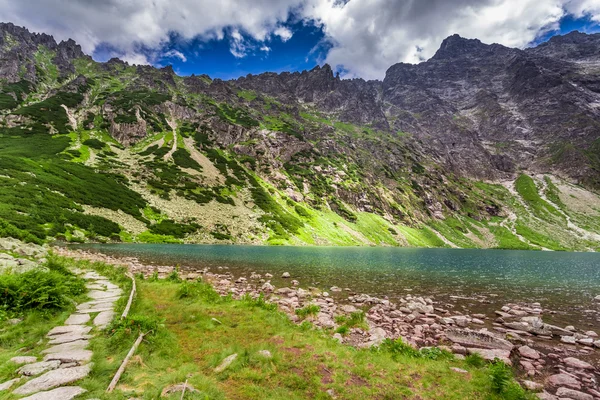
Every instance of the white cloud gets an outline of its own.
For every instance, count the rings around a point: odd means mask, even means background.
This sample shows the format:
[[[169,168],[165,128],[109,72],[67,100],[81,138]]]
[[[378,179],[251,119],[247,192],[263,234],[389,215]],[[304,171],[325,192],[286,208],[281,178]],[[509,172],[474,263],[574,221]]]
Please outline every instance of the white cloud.
[[[183,62],[187,62],[187,58],[184,54],[177,50],[173,49],[163,53],[163,55],[161,56],[168,58],[178,58]]]
[[[262,51],[267,53],[271,51],[271,48],[266,45],[264,45],[259,49]]]
[[[274,34],[274,35],[279,36],[282,41],[285,42],[289,40],[293,35],[292,31],[289,28],[282,26],[275,29]]]
[[[444,38],[455,33],[471,38],[478,38],[487,43],[495,43],[524,48],[542,33],[557,28],[560,19],[568,13],[578,17],[586,16],[600,22],[600,0],[219,0],[0,0],[0,20],[9,21],[25,26],[34,31],[51,33],[60,41],[71,37],[81,44],[85,52],[92,53],[99,44],[105,43],[131,62],[140,63],[152,62],[160,55],[173,32],[177,33],[182,40],[194,38],[229,40],[231,53],[238,58],[244,57],[256,49],[264,50],[269,40],[277,37],[285,43],[294,34],[285,24],[293,13],[293,21],[303,20],[321,25],[330,48],[324,60],[334,66],[343,66],[347,76],[358,76],[369,79],[383,77],[386,69],[396,62],[419,62],[432,56]],[[139,48],[149,49],[141,54]],[[171,56],[182,58],[178,53]]]

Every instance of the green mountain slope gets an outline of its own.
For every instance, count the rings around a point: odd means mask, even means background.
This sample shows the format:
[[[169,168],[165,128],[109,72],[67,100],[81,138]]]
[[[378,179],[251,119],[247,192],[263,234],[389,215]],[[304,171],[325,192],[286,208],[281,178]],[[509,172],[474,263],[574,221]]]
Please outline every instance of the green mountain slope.
[[[313,103],[276,97],[205,76],[179,77],[170,68],[134,67],[115,59],[103,64],[92,61],[72,42],[57,43],[21,32],[18,38],[3,26],[4,43],[22,40],[22,45],[2,48],[2,58],[12,60],[18,51],[18,69],[4,75],[0,84],[0,234],[38,243],[51,238],[73,241],[199,242],[310,245],[363,245],[584,250],[600,250],[600,196],[585,188],[573,185],[553,174],[519,172],[510,180],[486,182],[450,171],[412,132],[395,131],[371,122],[351,123],[339,112],[327,111]],[[318,85],[320,71],[308,73]]]

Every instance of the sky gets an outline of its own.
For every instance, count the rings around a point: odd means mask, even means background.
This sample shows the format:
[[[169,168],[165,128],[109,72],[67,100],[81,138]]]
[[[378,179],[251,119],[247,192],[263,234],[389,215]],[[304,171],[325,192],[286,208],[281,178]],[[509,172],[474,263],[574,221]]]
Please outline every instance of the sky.
[[[424,61],[433,56],[444,38],[456,33],[466,38],[477,38],[486,43],[498,43],[512,47],[525,48],[545,41],[555,35],[577,30],[588,33],[600,32],[600,0],[18,0],[0,0],[0,20],[24,26],[32,31],[50,33],[58,40],[75,39],[85,51],[100,62],[116,56],[133,64],[150,64],[158,67],[171,65],[179,75],[206,74],[214,78],[228,79],[264,72],[302,71],[327,62],[345,78],[383,79],[388,68],[398,62],[416,63]]]

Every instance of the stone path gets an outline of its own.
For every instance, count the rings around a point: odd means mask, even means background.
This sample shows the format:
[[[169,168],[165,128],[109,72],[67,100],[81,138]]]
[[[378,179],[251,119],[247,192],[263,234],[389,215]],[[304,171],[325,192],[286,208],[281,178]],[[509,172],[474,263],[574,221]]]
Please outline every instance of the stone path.
[[[21,377],[0,384],[0,391],[12,390],[13,394],[24,396],[23,400],[69,400],[87,391],[79,386],[65,386],[73,383],[88,376],[93,365],[90,361],[92,357],[92,351],[88,350],[89,340],[93,337],[90,333],[94,329],[98,330],[106,328],[111,322],[114,317],[114,304],[120,298],[122,291],[119,287],[113,284],[106,278],[94,272],[86,272],[82,277],[87,280],[88,295],[91,300],[77,306],[77,311],[68,317],[63,326],[54,327],[47,335],[48,340],[46,349],[41,352],[44,356],[41,361],[35,357],[27,356],[15,357],[9,361],[23,366],[17,370]]]

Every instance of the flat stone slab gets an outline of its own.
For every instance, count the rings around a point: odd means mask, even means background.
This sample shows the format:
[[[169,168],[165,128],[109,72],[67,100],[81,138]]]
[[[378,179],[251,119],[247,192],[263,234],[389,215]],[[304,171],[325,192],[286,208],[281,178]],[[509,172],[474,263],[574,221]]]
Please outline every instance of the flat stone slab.
[[[59,353],[50,353],[44,357],[44,361],[58,360],[62,363],[77,363],[81,364],[90,361],[92,357],[92,351],[88,350],[75,350],[71,351],[67,351]]]
[[[90,309],[80,310],[77,312],[84,314],[100,313],[101,312],[111,311],[115,308],[112,306],[108,307],[94,308]]]
[[[20,399],[23,400],[70,400],[79,395],[88,391],[78,386],[65,386],[48,391],[36,393],[36,394]]]
[[[54,345],[67,343],[74,342],[78,340],[87,340],[92,338],[94,336],[90,335],[84,335],[79,333],[75,333],[73,334],[69,334],[59,335],[52,337],[51,338],[49,342],[50,345]]]
[[[583,369],[594,370],[595,368],[594,366],[586,362],[573,357],[569,357],[562,360],[567,366],[578,369]]]
[[[9,361],[15,364],[21,365],[22,364],[28,364],[37,362],[37,357],[31,356],[18,356],[10,359]]]
[[[14,394],[25,395],[34,393],[50,389],[77,381],[87,376],[91,370],[91,364],[87,364],[82,366],[64,369],[52,370],[42,375],[27,382],[13,391]]]
[[[565,387],[577,390],[581,390],[581,383],[574,377],[568,374],[562,373],[549,376],[546,381],[549,385],[556,387]]]
[[[561,398],[577,400],[594,400],[594,397],[592,395],[578,391],[562,387],[558,389],[556,394]]]
[[[65,322],[65,325],[83,325],[90,321],[90,316],[87,314],[81,314],[75,313],[71,315],[70,315]]]
[[[114,300],[109,300],[105,301],[103,298],[102,300],[96,301],[92,301],[84,303],[78,305],[76,309],[81,313],[83,312],[87,312],[86,310],[97,308],[99,308],[114,307],[114,306],[116,299]]]
[[[112,321],[115,315],[115,312],[111,310],[112,311],[104,311],[97,315],[94,320],[93,323],[96,327],[104,328],[109,325]]]
[[[112,297],[119,296],[122,294],[122,290],[118,288],[117,289],[113,289],[105,291],[103,291],[93,290],[88,293],[88,297],[89,297],[96,300],[100,299],[104,299]]]
[[[16,378],[11,380],[10,380],[3,383],[0,383],[0,391],[4,391],[9,389],[22,379],[20,378]]]
[[[89,344],[89,340],[79,340],[71,342],[55,345],[46,349],[41,352],[45,354],[52,353],[59,353],[69,351],[82,350],[86,348]]]
[[[514,347],[512,343],[504,339],[498,337],[488,332],[483,332],[466,329],[449,329],[447,332],[448,339],[454,343],[469,347],[477,347],[494,350],[499,349],[511,351]]]
[[[91,326],[73,325],[69,325],[65,326],[58,326],[49,331],[47,335],[49,337],[60,335],[71,334],[83,334],[81,335],[87,334],[91,331],[92,327]]]
[[[44,361],[26,365],[20,368],[17,372],[22,375],[29,376],[33,376],[38,375],[47,371],[56,369],[60,366],[61,362],[57,360],[50,361]]]

